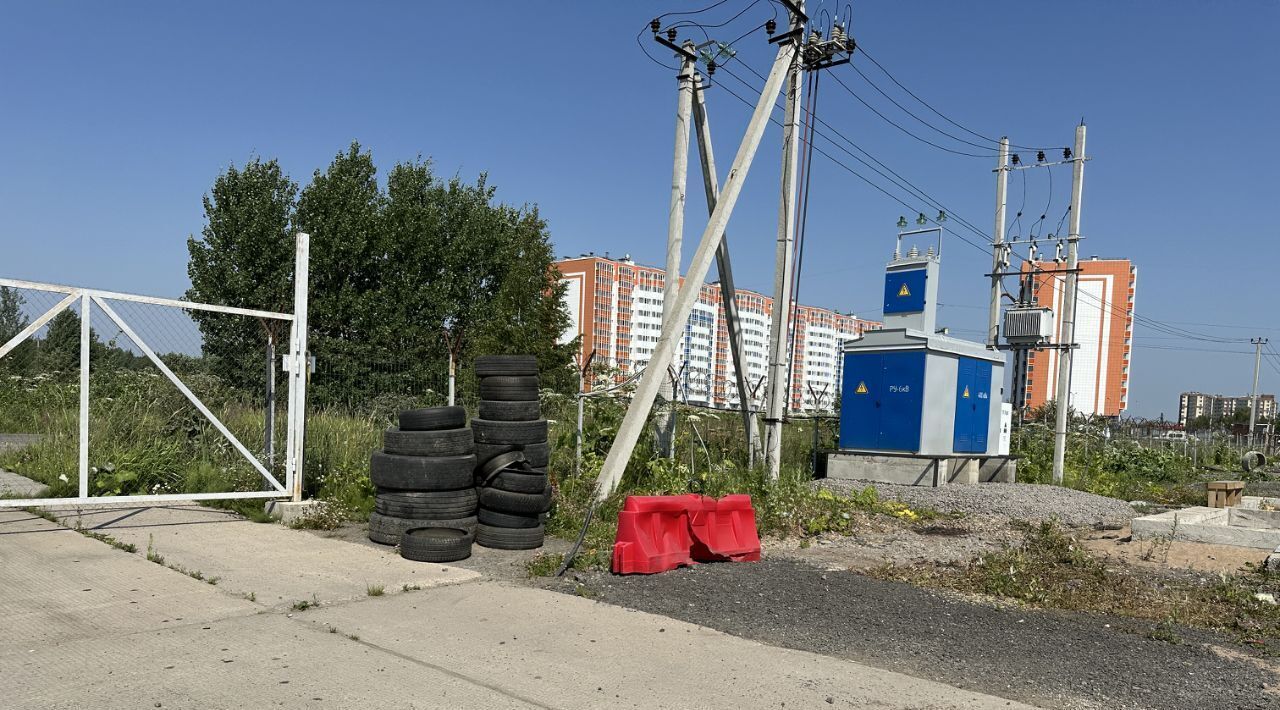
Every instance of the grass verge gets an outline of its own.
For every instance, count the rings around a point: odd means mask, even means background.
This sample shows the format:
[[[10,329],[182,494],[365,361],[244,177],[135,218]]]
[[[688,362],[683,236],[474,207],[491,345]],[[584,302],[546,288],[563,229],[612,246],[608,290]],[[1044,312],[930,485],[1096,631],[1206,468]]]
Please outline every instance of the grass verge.
[[[1210,578],[1141,576],[1123,568],[1109,566],[1086,550],[1075,537],[1057,524],[1025,525],[1023,543],[977,558],[965,564],[921,564],[883,567],[870,573],[873,577],[1013,601],[1031,607],[1104,614],[1154,622],[1153,638],[1177,643],[1177,626],[1201,628],[1228,633],[1241,642],[1267,655],[1280,655],[1280,607],[1256,595],[1280,595],[1280,575],[1255,568],[1235,575],[1220,575]]]

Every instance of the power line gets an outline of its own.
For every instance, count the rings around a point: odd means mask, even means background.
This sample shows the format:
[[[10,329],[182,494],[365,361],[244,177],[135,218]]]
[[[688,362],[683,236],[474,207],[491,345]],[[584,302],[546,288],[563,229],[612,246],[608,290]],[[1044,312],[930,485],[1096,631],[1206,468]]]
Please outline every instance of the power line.
[[[852,96],[865,107],[883,120],[914,139],[943,151],[961,156],[979,158],[995,158],[998,154],[978,154],[951,149],[924,138],[907,129],[891,119],[872,106],[843,82],[837,75],[833,74],[833,79]]]

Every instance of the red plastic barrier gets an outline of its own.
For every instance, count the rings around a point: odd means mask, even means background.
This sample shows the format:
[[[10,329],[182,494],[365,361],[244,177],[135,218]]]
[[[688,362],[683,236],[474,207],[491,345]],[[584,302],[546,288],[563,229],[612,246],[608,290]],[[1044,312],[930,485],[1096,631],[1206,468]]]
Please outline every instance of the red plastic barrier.
[[[750,496],[738,494],[726,496],[718,500],[707,497],[702,498],[701,510],[691,510],[690,524],[693,532],[694,544],[691,551],[692,557],[698,561],[758,561],[761,557],[761,547]]]
[[[613,552],[612,570],[621,574],[662,572],[703,561],[758,561],[761,550],[751,501],[748,495],[730,495],[719,500],[694,494],[676,496],[628,496],[619,515],[619,524]]]
[[[626,574],[636,573],[647,574],[666,571],[694,563],[691,556],[692,538],[690,530],[687,496],[629,496],[619,514],[617,534],[613,551],[612,569],[615,573]]]

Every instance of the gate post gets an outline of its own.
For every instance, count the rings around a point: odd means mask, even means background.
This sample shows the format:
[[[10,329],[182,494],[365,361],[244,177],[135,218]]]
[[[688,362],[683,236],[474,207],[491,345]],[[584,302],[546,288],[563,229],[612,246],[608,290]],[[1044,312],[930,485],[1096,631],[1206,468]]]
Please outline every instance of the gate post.
[[[292,454],[290,472],[292,477],[288,485],[293,502],[301,501],[303,490],[306,390],[309,374],[307,350],[309,263],[309,234],[298,231],[296,238],[294,327],[290,357],[290,409],[288,437]]]
[[[90,295],[84,292],[81,296],[80,341],[80,377],[78,477],[78,494],[80,498],[88,497],[89,449],[89,403],[91,326],[90,322],[91,304]]]

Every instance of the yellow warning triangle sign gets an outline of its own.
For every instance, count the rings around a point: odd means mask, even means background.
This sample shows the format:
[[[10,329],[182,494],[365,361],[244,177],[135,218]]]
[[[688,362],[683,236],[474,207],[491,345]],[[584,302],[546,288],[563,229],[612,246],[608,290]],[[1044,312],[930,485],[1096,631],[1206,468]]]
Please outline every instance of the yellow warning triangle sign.
[[[966,385],[963,391],[962,398],[969,398],[970,396],[969,389]]]
[[[899,290],[897,295],[900,297],[906,297],[911,295],[907,285],[904,281]]]
[[[860,382],[855,391],[855,394],[867,394],[868,390],[864,382]]]

